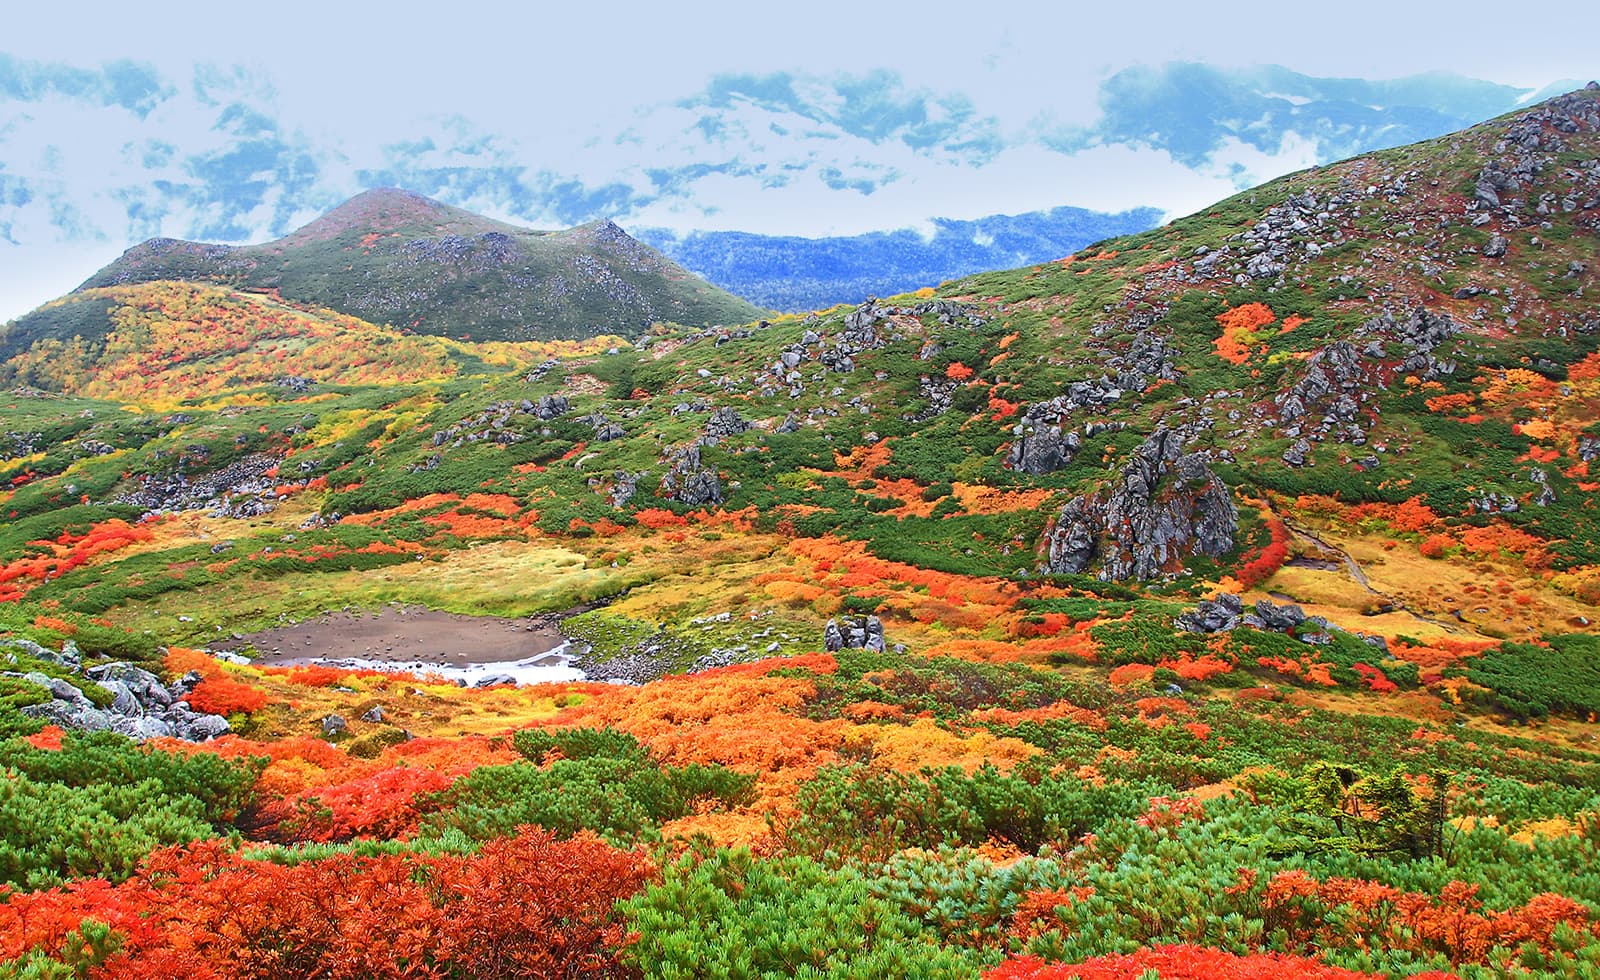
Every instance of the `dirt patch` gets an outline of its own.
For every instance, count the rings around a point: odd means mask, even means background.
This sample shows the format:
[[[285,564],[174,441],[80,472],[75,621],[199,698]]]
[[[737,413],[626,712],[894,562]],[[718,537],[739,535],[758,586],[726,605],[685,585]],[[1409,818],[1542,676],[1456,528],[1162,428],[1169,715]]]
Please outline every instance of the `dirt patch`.
[[[410,606],[389,606],[375,611],[329,613],[315,619],[243,636],[228,646],[237,651],[252,646],[259,655],[257,662],[268,666],[351,660],[373,661],[403,667],[415,665],[466,668],[480,665],[518,663],[554,653],[567,641],[549,619],[509,619],[460,615]]]

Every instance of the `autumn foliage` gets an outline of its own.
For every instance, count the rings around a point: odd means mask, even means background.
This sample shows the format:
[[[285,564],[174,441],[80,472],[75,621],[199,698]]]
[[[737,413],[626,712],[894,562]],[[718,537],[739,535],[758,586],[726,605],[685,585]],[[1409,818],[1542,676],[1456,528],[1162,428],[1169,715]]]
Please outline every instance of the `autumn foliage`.
[[[1250,358],[1254,332],[1274,322],[1277,318],[1270,308],[1260,302],[1252,302],[1226,311],[1215,318],[1223,330],[1214,345],[1218,357],[1231,364],[1237,365],[1244,364]]]
[[[98,556],[123,549],[152,538],[153,531],[145,524],[131,524],[120,519],[111,519],[95,525],[80,533],[64,532],[53,540],[32,542],[30,546],[35,550],[34,556],[16,559],[0,567],[0,603],[20,600],[36,585],[90,563]]]
[[[1236,955],[1222,950],[1186,945],[1155,947],[1132,954],[1105,956],[1070,964],[1048,963],[1033,957],[1015,959],[985,974],[985,980],[1140,980],[1153,974],[1165,980],[1212,980],[1223,977],[1239,980],[1283,980],[1286,976],[1310,980],[1380,980],[1380,975],[1334,968],[1305,957],[1276,954]]]
[[[652,864],[640,854],[617,850],[589,837],[560,842],[546,831],[530,828],[511,838],[490,842],[473,855],[339,855],[289,866],[248,860],[221,842],[156,853],[142,874],[119,887],[92,880],[65,890],[15,896],[0,906],[0,957],[13,958],[32,948],[56,949],[84,917],[107,923],[125,937],[122,949],[89,975],[96,978],[223,978],[256,976],[365,978],[530,977],[610,978],[626,976],[613,957],[627,935],[612,906],[641,887],[652,875]]]

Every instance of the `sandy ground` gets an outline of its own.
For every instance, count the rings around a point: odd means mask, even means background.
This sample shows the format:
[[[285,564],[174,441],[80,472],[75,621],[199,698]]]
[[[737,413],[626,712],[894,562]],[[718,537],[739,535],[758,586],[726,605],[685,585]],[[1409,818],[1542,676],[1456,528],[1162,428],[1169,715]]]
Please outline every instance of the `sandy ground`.
[[[515,620],[461,615],[410,607],[390,607],[375,611],[331,613],[293,625],[247,635],[227,646],[235,651],[252,646],[259,655],[256,662],[267,665],[299,665],[332,662],[399,669],[444,669],[449,675],[459,671],[476,674],[504,669],[508,673],[518,673],[517,667],[565,668],[567,661],[566,641],[553,623],[526,619]]]

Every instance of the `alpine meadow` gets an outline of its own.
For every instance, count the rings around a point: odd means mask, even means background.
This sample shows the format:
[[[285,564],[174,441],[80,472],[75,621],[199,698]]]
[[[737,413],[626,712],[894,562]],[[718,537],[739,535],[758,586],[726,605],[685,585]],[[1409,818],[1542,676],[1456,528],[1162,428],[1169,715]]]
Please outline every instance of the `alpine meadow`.
[[[380,182],[308,224],[249,243],[149,239],[0,332],[0,979],[489,978],[1060,980],[1600,977],[1600,86],[1590,83],[1445,135],[1297,170],[1165,223],[1131,209],[1103,219],[1135,230],[1042,260],[816,310],[769,310],[708,281],[606,219],[541,231]],[[763,266],[761,302],[869,280],[883,270],[799,268],[789,280]],[[758,237],[728,234],[698,246],[749,262]]]

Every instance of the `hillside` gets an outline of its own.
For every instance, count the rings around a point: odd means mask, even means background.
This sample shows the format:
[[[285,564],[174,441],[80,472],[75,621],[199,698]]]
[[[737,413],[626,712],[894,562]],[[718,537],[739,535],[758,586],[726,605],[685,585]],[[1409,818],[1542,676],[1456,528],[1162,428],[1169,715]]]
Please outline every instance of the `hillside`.
[[[489,340],[581,339],[602,334],[632,334],[660,320],[699,326],[743,322],[761,315],[758,308],[706,283],[605,221],[556,232],[535,231],[497,222],[405,191],[383,189],[365,192],[282,239],[244,247],[155,239],[138,245],[88,279],[78,292],[164,280],[176,280],[271,292],[286,300],[323,307],[381,325],[458,339]],[[38,339],[70,340],[75,335],[93,343],[105,329],[99,317],[83,307],[51,305],[18,319],[0,338],[0,355],[10,356]]]
[[[169,283],[91,288],[119,324],[115,350],[12,357],[7,369],[31,381],[0,402],[0,650],[15,666],[0,682],[1,833],[0,963],[80,962],[86,975],[417,975],[761,976],[1039,978],[1585,976],[1600,953],[1600,752],[1600,307],[1600,87],[1592,86],[1452,135],[1290,175],[1158,229],[1104,241],[1057,260],[877,300],[716,329],[662,324],[624,340],[545,346],[425,341],[393,377],[354,354],[310,383],[261,382],[338,330],[381,352],[394,334],[283,298]],[[419,652],[422,610],[473,616]],[[83,825],[118,828],[103,847],[64,848]],[[526,633],[559,644],[527,658],[501,650]],[[307,662],[355,634],[356,661]],[[123,376],[159,347],[177,363]]]

